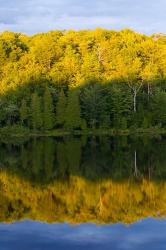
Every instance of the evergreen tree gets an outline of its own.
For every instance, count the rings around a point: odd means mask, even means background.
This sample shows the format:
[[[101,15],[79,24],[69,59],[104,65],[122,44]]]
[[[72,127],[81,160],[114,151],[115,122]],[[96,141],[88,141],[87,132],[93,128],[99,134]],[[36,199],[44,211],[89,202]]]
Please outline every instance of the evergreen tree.
[[[44,129],[48,130],[53,128],[54,126],[54,111],[53,113],[54,108],[53,104],[52,97],[51,95],[48,87],[45,88],[45,89],[43,101],[44,102],[43,115],[43,123]]]
[[[31,106],[31,123],[32,127],[34,130],[39,129],[41,129],[43,124],[42,114],[41,105],[41,100],[37,93],[33,93],[32,95]]]
[[[78,91],[73,90],[69,90],[68,97],[67,105],[66,109],[65,122],[65,127],[68,128],[72,129],[76,129],[81,127],[80,109],[80,105]]]
[[[131,109],[131,104],[132,100],[130,92],[129,93],[128,89],[124,88],[123,87],[116,84],[116,85],[113,86],[110,91],[111,107],[110,106],[111,112],[112,124],[114,128],[120,128],[125,129],[127,126],[127,118],[129,121],[130,117]]]
[[[109,113],[107,109],[107,99],[108,95],[107,92],[107,88],[100,85],[99,82],[91,81],[91,82],[84,86],[81,91],[81,98],[82,114],[85,120],[86,120],[88,124],[91,128],[95,128],[100,125],[102,126],[100,127],[108,127],[109,125]]]
[[[27,123],[27,122],[29,115],[29,107],[28,109],[27,104],[25,100],[23,99],[21,103],[21,106],[19,112],[20,110],[20,118],[22,125],[28,124]]]
[[[162,91],[157,93],[156,94],[153,98],[153,102],[154,102],[152,106],[153,112],[153,117],[155,124],[155,125],[159,125],[161,127],[165,127],[166,125],[166,92]]]
[[[62,88],[59,94],[58,100],[56,108],[56,121],[57,125],[63,126],[65,121],[66,103],[67,105],[66,101],[67,103],[66,97]]]

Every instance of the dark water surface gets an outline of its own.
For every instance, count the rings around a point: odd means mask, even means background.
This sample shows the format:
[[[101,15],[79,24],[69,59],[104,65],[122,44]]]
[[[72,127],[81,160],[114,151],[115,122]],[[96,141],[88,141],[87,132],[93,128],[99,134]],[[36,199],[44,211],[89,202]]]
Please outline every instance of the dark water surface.
[[[0,148],[0,250],[21,250],[69,249],[165,249],[166,241],[166,137],[160,136],[155,138],[143,137],[122,137],[81,137],[37,138],[28,140],[8,141],[0,141]]]

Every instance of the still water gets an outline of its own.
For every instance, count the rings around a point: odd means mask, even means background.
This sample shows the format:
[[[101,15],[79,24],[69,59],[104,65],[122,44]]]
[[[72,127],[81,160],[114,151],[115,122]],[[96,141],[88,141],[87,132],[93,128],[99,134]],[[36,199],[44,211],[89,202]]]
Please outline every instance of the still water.
[[[23,250],[29,249],[33,250],[58,249],[155,249],[165,249],[166,241],[166,137],[159,136],[155,138],[145,137],[122,137],[70,137],[48,138],[37,138],[28,140],[8,141],[0,141],[0,148],[0,250]]]

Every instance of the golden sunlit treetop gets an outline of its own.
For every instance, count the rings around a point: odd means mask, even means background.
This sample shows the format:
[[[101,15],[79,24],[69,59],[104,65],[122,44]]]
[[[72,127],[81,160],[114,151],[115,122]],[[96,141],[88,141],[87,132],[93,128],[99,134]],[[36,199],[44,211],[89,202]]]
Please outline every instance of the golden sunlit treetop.
[[[106,128],[113,128],[124,129],[132,127],[146,128],[149,127],[165,127],[165,109],[160,108],[166,106],[165,100],[166,54],[166,40],[164,35],[160,34],[158,35],[148,36],[129,30],[116,31],[101,29],[96,30],[66,31],[53,31],[46,33],[37,34],[33,36],[27,36],[20,33],[4,32],[0,34],[0,103],[1,107],[0,122],[1,127],[17,125],[26,128],[36,130],[49,130],[58,128],[67,129]],[[69,116],[61,123],[57,123],[58,117],[55,116],[59,113],[59,102],[63,103],[60,93],[64,92],[64,100],[66,97],[66,101],[64,112]],[[35,118],[33,113],[37,113]],[[48,121],[49,126],[45,126]]]

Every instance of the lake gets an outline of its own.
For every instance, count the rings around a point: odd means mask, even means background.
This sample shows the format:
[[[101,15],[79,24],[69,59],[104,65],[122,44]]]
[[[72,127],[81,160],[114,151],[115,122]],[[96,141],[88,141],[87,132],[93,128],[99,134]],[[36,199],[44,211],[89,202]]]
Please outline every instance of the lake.
[[[58,249],[128,249],[165,249],[166,241],[166,142],[166,136],[151,137],[147,136],[116,136],[112,137],[104,136],[68,136],[57,138],[47,137],[24,139],[2,140],[0,144],[0,250],[24,250],[29,249],[33,250]]]

